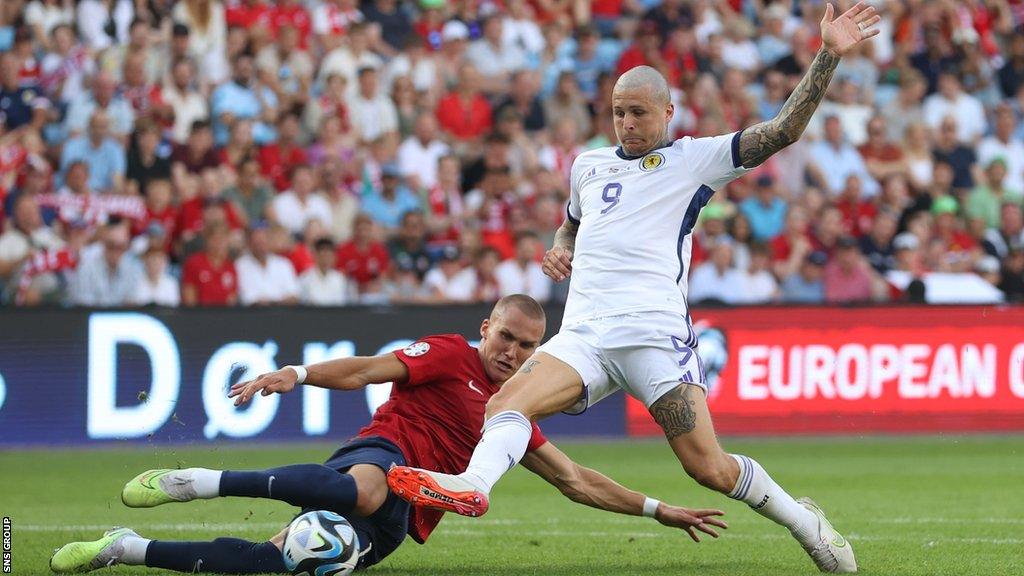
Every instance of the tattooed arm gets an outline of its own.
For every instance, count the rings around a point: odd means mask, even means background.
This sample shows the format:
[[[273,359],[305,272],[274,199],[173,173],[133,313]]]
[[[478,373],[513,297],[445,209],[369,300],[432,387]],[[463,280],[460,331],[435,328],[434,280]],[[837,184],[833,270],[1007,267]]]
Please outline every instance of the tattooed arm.
[[[545,274],[557,282],[564,280],[571,274],[571,263],[575,246],[576,236],[580,225],[567,218],[557,231],[554,239],[553,246],[544,256],[542,268]]]
[[[752,168],[759,165],[772,155],[799,139],[824,95],[842,56],[858,43],[877,34],[878,28],[870,28],[880,20],[873,8],[861,2],[834,20],[832,4],[828,4],[821,22],[823,46],[812,62],[807,72],[776,117],[748,128],[742,134],[739,144],[740,161],[745,168]]]

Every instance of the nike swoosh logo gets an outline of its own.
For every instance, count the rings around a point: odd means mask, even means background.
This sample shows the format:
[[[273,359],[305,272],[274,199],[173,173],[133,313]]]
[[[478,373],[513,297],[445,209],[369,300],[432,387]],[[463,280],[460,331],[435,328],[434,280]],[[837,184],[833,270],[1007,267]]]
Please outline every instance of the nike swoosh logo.
[[[198,559],[196,563],[195,572],[202,572],[201,567],[203,563],[203,559]]]
[[[471,379],[468,383],[468,387],[474,391],[481,395],[484,395],[484,393],[474,385],[474,380]]]
[[[271,495],[272,484],[275,478],[275,476],[271,475],[268,480],[268,497],[272,496]]]

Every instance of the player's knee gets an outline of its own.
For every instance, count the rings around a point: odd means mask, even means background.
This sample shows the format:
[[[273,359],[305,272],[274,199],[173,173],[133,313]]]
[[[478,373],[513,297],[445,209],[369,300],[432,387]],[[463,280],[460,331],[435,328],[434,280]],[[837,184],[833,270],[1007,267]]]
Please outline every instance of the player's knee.
[[[731,469],[718,459],[708,458],[698,458],[683,466],[688,475],[701,485],[712,490],[724,493],[731,492],[735,484],[735,479]]]
[[[386,482],[369,482],[356,478],[357,498],[353,511],[360,516],[368,516],[376,512],[385,501],[388,494],[388,488]]]
[[[523,414],[523,408],[515,400],[511,394],[504,394],[500,391],[490,398],[486,405],[486,418],[490,418],[502,412],[513,410]]]

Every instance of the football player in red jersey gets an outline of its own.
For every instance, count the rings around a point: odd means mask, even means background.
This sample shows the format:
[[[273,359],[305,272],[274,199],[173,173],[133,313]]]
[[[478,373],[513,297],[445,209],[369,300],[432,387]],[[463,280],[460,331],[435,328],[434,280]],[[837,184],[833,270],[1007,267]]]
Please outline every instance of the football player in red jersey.
[[[147,470],[128,483],[121,494],[128,507],[149,507],[167,503],[228,496],[241,496],[281,500],[308,510],[328,510],[344,515],[357,531],[361,569],[378,563],[399,546],[407,534],[423,544],[444,513],[412,506],[389,491],[385,473],[392,465],[407,465],[456,472],[464,469],[481,434],[486,402],[538,347],[546,329],[544,311],[535,300],[521,294],[502,298],[481,326],[480,348],[474,348],[459,334],[428,336],[397,352],[371,357],[351,357],[305,366],[291,366],[233,386],[229,394],[240,406],[259,394],[287,393],[300,384],[340,390],[359,390],[372,383],[394,382],[390,399],[377,410],[371,422],[323,464],[300,464],[258,471],[218,471],[205,469]],[[287,530],[260,544],[227,537],[208,542],[151,541],[123,527],[94,542],[69,544],[56,553],[50,564],[57,571],[79,571],[116,564],[143,565],[186,572],[203,571],[231,574],[286,573],[281,551]],[[609,511],[640,516],[647,497],[622,486],[598,472],[578,465],[546,439],[536,426],[523,464],[576,502]],[[718,510],[692,510],[660,503],[652,514],[661,524],[685,530],[697,542],[699,531],[717,537],[716,528],[726,528]]]

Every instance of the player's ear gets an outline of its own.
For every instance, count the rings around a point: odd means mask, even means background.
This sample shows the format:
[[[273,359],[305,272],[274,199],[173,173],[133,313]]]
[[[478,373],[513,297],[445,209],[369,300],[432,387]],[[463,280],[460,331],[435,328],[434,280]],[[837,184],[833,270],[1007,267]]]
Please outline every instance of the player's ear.
[[[667,105],[666,110],[666,120],[670,122],[674,115],[674,105],[670,101]]]
[[[480,329],[480,335],[482,339],[486,339],[488,336],[489,323],[489,319],[485,318],[482,323]]]

